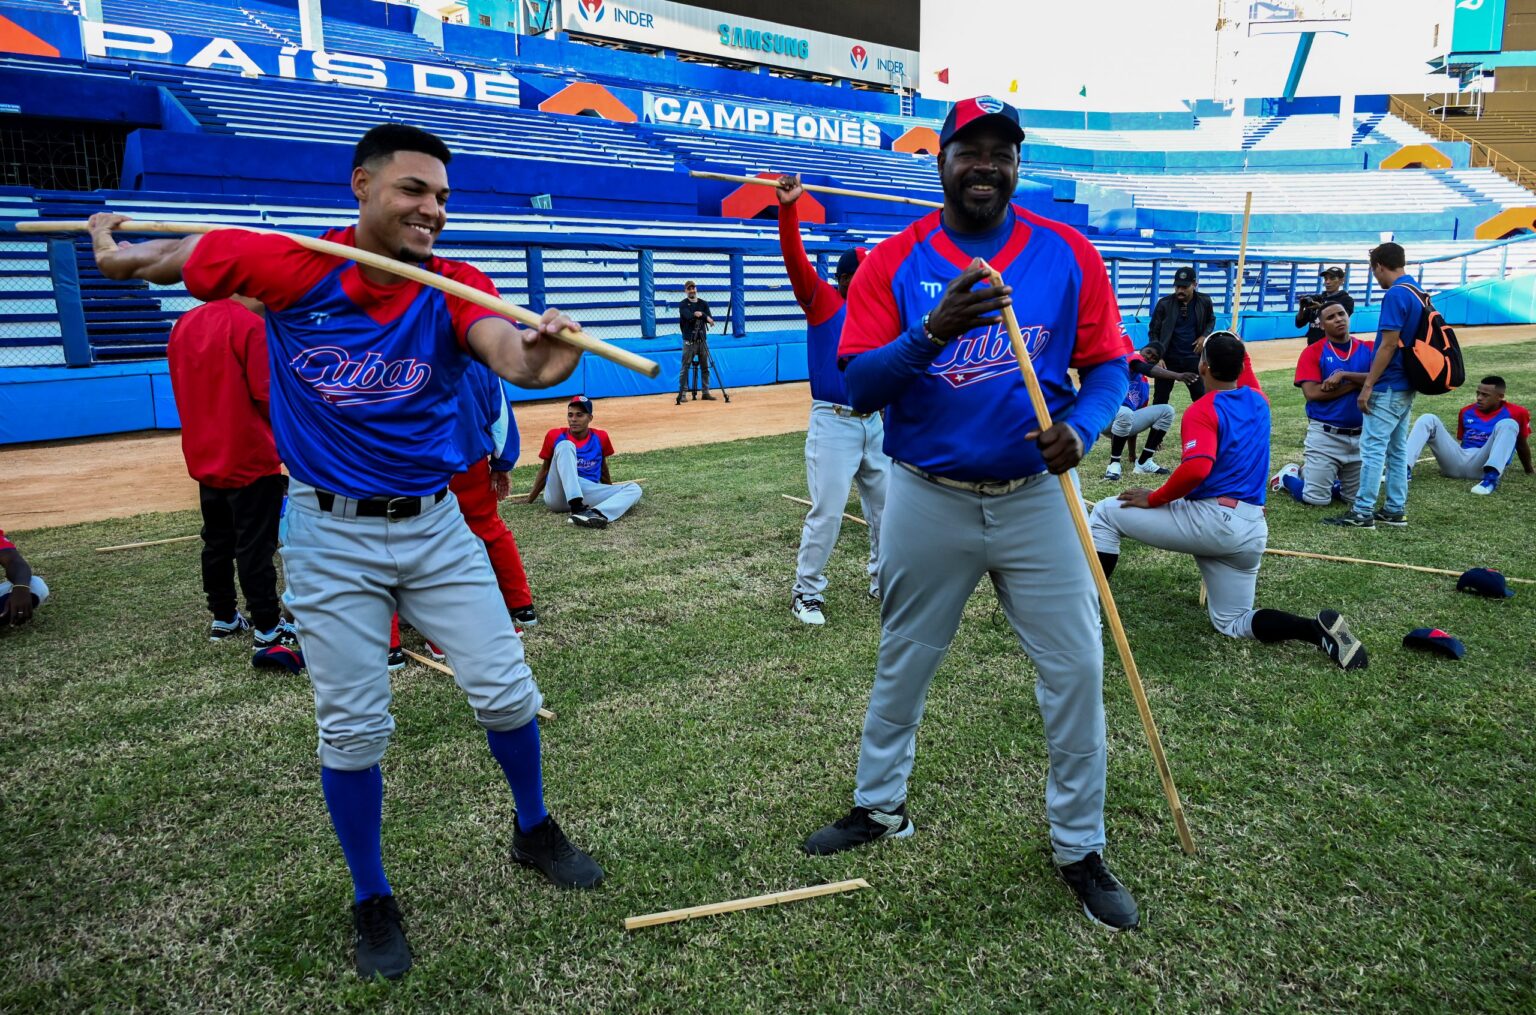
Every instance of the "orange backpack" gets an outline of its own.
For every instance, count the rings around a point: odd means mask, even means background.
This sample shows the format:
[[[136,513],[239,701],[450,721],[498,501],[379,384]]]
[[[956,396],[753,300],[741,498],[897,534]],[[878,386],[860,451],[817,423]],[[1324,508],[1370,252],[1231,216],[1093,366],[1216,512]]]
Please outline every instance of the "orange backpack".
[[[1413,335],[1401,335],[1404,373],[1414,390],[1423,394],[1445,394],[1465,383],[1465,370],[1462,355],[1454,330],[1434,307],[1427,293],[1417,287],[1404,284],[1421,301],[1422,313]]]

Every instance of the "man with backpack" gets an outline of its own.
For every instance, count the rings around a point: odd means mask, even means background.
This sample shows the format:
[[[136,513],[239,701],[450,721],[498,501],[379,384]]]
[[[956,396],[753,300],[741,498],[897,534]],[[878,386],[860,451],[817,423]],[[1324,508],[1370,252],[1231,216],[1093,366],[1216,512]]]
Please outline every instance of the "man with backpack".
[[[1405,527],[1409,459],[1407,453],[1410,414],[1415,393],[1404,366],[1404,345],[1415,338],[1426,309],[1416,280],[1407,274],[1404,248],[1389,241],[1370,250],[1370,269],[1379,286],[1387,292],[1382,302],[1374,355],[1356,401],[1363,415],[1360,442],[1360,483],[1354,504],[1348,513],[1323,519],[1326,524],[1351,528],[1374,529],[1378,523],[1397,528]],[[1385,503],[1379,511],[1376,506],[1384,478],[1386,487]]]

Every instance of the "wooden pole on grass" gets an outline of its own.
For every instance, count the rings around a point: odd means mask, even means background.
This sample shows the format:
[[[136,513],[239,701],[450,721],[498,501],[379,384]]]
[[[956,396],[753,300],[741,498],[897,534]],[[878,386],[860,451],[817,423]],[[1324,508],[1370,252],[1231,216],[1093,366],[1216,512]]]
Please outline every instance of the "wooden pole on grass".
[[[202,537],[198,534],[182,536],[95,548],[97,553],[115,552],[120,551],[145,547],[177,543],[196,540]]]
[[[1195,846],[1187,825],[1182,805],[1118,610],[1093,543],[1082,501],[1069,473],[1060,473],[1058,478],[1118,651],[1152,752],[1156,768],[1173,816],[1180,844],[1186,854],[1194,854]],[[1030,396],[1039,428],[1043,430],[1052,425],[1051,415],[1023,339],[1012,305],[1003,307],[1002,312],[1013,350]],[[1005,283],[996,269],[986,266],[994,287],[1002,287]]]
[[[859,878],[822,885],[767,894],[743,899],[655,913],[642,916],[626,918],[624,924],[625,930],[631,930],[725,913],[764,907],[871,887],[866,880]]]
[[[409,649],[403,649],[404,654],[419,663],[427,667],[441,672],[454,677],[454,672],[451,668],[428,657]],[[538,718],[549,720],[557,718],[553,712],[541,707],[537,712]]]

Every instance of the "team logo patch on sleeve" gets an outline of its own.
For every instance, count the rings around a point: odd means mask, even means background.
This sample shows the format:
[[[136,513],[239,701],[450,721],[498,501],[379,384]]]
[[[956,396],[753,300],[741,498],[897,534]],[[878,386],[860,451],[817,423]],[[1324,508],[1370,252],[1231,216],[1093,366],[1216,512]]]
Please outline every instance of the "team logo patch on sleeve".
[[[1196,440],[1191,440],[1184,443],[1184,447],[1185,451],[1194,449],[1197,445],[1198,441]]]

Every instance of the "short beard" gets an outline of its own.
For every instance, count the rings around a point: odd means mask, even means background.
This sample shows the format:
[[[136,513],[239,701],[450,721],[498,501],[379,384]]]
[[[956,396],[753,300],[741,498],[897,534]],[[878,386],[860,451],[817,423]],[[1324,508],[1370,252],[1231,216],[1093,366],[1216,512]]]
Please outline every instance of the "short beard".
[[[430,252],[425,255],[419,255],[402,246],[395,255],[395,259],[407,263],[420,265],[426,263],[433,256]]]
[[[1012,194],[999,188],[991,200],[979,206],[971,203],[965,196],[965,184],[962,180],[952,186],[948,180],[942,182],[946,210],[950,211],[964,231],[980,231],[993,225],[996,219],[1002,215],[1011,200]]]

